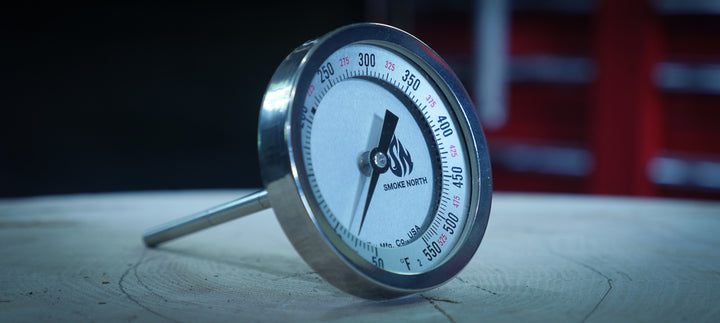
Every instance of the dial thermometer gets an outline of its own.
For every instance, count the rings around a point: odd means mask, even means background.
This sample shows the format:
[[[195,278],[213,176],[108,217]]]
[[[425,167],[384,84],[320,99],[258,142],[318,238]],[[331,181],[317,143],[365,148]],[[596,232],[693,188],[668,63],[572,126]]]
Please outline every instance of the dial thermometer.
[[[182,235],[272,206],[285,233],[303,259],[321,276],[339,289],[365,298],[385,298],[431,289],[448,281],[468,263],[480,244],[488,222],[492,190],[490,164],[484,135],[466,91],[445,62],[426,45],[411,35],[393,27],[377,24],[356,24],[340,28],[295,49],[278,67],[265,93],[259,118],[258,147],[264,190],[214,208],[150,230],[143,239],[151,247]]]

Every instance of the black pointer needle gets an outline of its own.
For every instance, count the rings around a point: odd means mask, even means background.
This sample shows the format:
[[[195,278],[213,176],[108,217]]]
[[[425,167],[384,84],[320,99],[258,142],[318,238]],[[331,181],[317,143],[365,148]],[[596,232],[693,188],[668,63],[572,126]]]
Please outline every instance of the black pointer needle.
[[[381,134],[377,148],[373,149],[370,154],[370,163],[372,166],[372,171],[371,178],[365,203],[358,234],[359,235],[362,229],[365,218],[380,174],[386,172],[389,168],[387,164],[383,167],[380,167],[372,161],[376,158],[372,156],[380,153],[386,156],[391,141],[398,121],[398,117],[388,110],[386,109],[382,127]]]

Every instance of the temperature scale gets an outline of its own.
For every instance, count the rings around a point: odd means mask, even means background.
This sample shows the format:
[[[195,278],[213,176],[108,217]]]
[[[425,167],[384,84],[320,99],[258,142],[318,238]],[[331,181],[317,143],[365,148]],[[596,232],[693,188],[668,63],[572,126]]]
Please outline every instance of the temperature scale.
[[[185,234],[267,208],[272,207],[285,233],[303,259],[321,276],[338,288],[355,295],[368,298],[387,298],[434,288],[454,277],[470,260],[479,246],[488,222],[492,190],[490,165],[485,138],[467,93],[447,64],[431,49],[412,35],[390,26],[365,23],[343,27],[298,47],[278,67],[269,84],[261,107],[258,135],[258,147],[264,190],[200,213],[154,228],[145,234],[144,241],[150,247]]]

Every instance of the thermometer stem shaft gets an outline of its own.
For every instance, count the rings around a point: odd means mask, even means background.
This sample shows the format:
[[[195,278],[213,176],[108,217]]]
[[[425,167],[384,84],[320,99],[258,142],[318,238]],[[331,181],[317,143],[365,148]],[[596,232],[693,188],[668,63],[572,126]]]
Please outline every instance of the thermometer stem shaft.
[[[149,247],[154,247],[161,243],[222,223],[271,207],[270,206],[266,190],[262,190],[229,202],[225,203],[204,211],[190,215],[186,217],[175,220],[148,230],[143,236],[144,243]]]

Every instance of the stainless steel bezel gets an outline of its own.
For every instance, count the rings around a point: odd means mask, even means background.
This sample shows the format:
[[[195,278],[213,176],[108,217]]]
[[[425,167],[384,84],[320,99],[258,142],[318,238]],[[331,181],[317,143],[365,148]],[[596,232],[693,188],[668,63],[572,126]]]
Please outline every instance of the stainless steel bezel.
[[[457,274],[470,261],[481,241],[487,225],[491,202],[492,184],[489,159],[485,139],[467,92],[447,65],[434,51],[410,34],[390,26],[366,23],[347,26],[329,33],[294,50],[279,66],[271,80],[263,100],[258,129],[258,146],[262,177],[271,203],[279,222],[298,253],[316,272],[338,288],[356,295],[369,298],[385,298],[429,289],[441,285]],[[298,114],[304,103],[304,94],[318,67],[329,56],[341,47],[356,42],[369,43],[391,49],[410,59],[432,79],[443,94],[459,126],[468,149],[469,163],[472,173],[471,210],[462,236],[453,252],[443,264],[427,272],[413,275],[399,274],[379,269],[357,255],[337,237],[320,210],[310,191],[301,156],[299,143]]]

